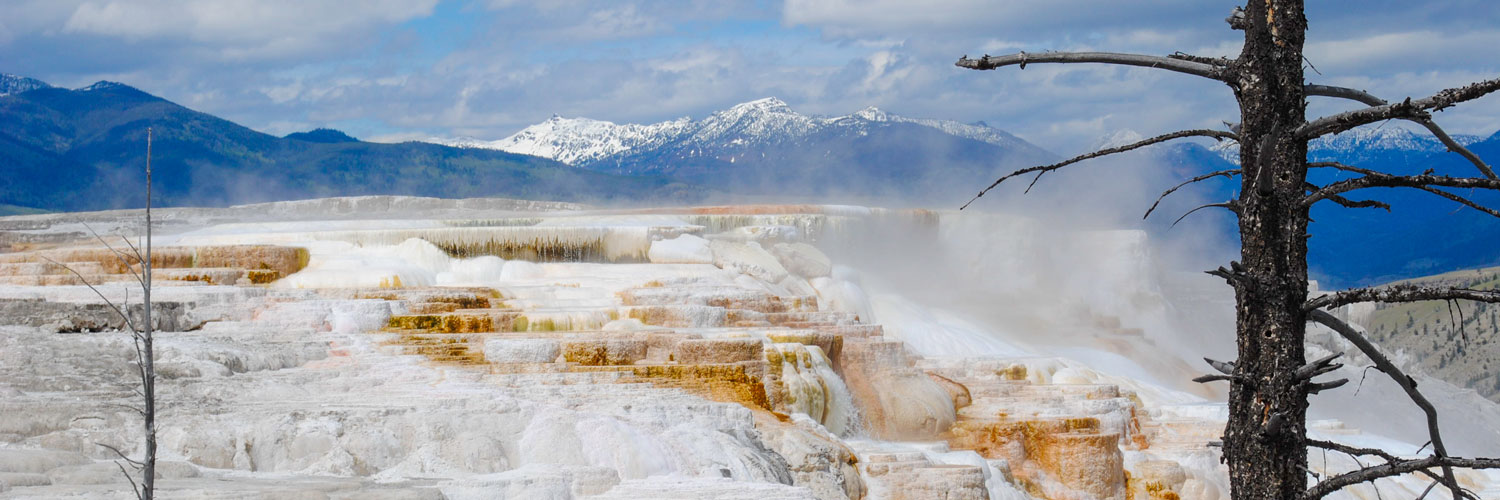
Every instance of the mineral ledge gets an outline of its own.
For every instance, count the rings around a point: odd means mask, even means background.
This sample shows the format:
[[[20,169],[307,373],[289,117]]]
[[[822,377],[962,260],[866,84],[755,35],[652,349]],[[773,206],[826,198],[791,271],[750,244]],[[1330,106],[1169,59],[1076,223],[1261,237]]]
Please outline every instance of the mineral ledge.
[[[1092,332],[1057,350],[1024,334],[996,333],[901,295],[897,279],[878,285],[884,245],[918,246],[956,269],[977,264],[941,250],[958,244],[1007,252],[994,279],[1015,284],[994,307],[1028,307],[1024,296],[1040,284],[1027,259],[1064,258],[1026,239],[1040,228],[1018,218],[818,205],[605,210],[543,202],[364,197],[210,209],[163,209],[152,254],[159,400],[159,495],[164,498],[808,499],[1107,500],[1228,499],[1227,475],[1215,447],[1226,415],[1214,392],[1149,381],[1191,378],[1187,362],[1157,346],[1150,318],[1171,309],[1150,277],[1143,235],[1123,230],[1068,235],[1111,250],[1110,272],[1092,278],[1113,301],[1058,298]],[[105,444],[137,457],[142,449],[132,345],[120,319],[63,264],[140,318],[139,286],[129,272],[136,260],[113,252],[88,233],[97,228],[118,251],[126,248],[116,234],[138,237],[139,211],[0,218],[0,328],[0,497],[127,498],[129,487]],[[1401,477],[1341,492],[1342,498],[1410,497],[1425,488],[1426,482]],[[1314,432],[1360,445],[1389,443],[1326,420]],[[1313,458],[1318,473],[1350,470],[1354,462],[1331,456]],[[1494,495],[1497,476],[1468,472],[1464,484]],[[1003,245],[949,241],[978,231]]]

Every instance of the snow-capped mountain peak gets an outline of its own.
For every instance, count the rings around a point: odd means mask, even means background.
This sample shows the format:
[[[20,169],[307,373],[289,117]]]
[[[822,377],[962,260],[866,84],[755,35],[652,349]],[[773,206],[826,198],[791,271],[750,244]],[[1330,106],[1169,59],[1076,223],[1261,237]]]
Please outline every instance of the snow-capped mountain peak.
[[[1447,150],[1436,138],[1424,131],[1419,132],[1398,126],[1377,126],[1360,127],[1344,133],[1322,137],[1313,141],[1310,145],[1310,149],[1349,150],[1356,148],[1369,149],[1400,150],[1435,152]],[[1480,138],[1475,136],[1457,135],[1453,139],[1461,144],[1477,142]]]
[[[869,106],[851,115],[853,117],[874,122],[882,122],[887,121],[891,118],[887,113],[873,106]]]
[[[1338,159],[1345,161],[1360,161],[1373,155],[1409,153],[1430,154],[1448,150],[1440,141],[1425,131],[1413,130],[1400,125],[1382,124],[1362,126],[1342,133],[1322,137],[1309,141],[1308,154],[1310,160],[1319,161]],[[1239,163],[1239,145],[1233,141],[1224,141],[1209,147],[1228,161]],[[1482,137],[1471,135],[1455,134],[1451,137],[1460,144],[1467,145],[1481,141]]]
[[[1130,129],[1119,129],[1109,135],[1102,138],[1094,147],[1095,151],[1123,146],[1139,142],[1147,137],[1134,130]]]
[[[809,133],[819,126],[818,120],[796,112],[784,102],[774,97],[769,97],[735,105],[726,110],[714,113],[707,118],[695,124],[696,129],[691,135],[694,140],[706,143],[727,142],[732,141],[736,138],[765,138],[777,135],[800,135]]]
[[[754,112],[792,112],[788,104],[776,97],[767,97],[735,105],[728,109],[726,113],[737,113],[742,114]]]
[[[0,96],[23,93],[32,90],[51,87],[52,86],[42,81],[26,77],[4,73],[0,73]]]
[[[671,143],[686,151],[706,151],[721,147],[746,148],[753,144],[792,141],[823,131],[847,130],[850,134],[862,134],[875,124],[909,124],[932,128],[947,134],[1006,147],[1016,147],[1040,151],[1030,144],[1010,134],[983,124],[973,125],[953,121],[908,118],[888,113],[872,106],[844,116],[822,117],[800,114],[785,102],[775,97],[767,97],[732,106],[696,121],[686,118],[653,124],[621,124],[585,118],[567,118],[555,116],[500,140],[488,141],[469,139],[433,139],[429,141],[453,146],[489,148],[549,158],[572,165],[581,166],[630,152]]]
[[[85,92],[104,90],[119,87],[125,87],[126,85],[122,83],[102,80],[77,90]]]
[[[567,118],[555,115],[545,121],[530,126],[508,137],[493,141],[485,141],[469,138],[447,139],[432,139],[428,141],[459,147],[470,147],[502,150],[509,152],[550,158],[571,165],[583,164],[639,147],[654,144],[681,133],[691,121],[687,118],[647,125],[629,124],[620,125],[612,122],[585,118]]]

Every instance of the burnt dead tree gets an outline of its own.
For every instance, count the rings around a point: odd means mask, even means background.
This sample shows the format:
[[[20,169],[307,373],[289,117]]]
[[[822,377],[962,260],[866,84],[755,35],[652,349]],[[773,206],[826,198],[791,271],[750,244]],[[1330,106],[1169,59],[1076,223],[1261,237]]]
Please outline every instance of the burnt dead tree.
[[[1194,209],[1224,208],[1237,215],[1242,257],[1209,273],[1225,280],[1236,292],[1236,361],[1207,361],[1216,373],[1195,379],[1200,382],[1229,381],[1229,418],[1223,438],[1223,455],[1229,467],[1232,498],[1239,500],[1318,499],[1347,486],[1401,474],[1418,473],[1447,489],[1454,498],[1478,498],[1458,484],[1453,468],[1500,468],[1500,459],[1452,457],[1447,451],[1438,424],[1436,410],[1417,388],[1415,383],[1358,331],[1329,314],[1328,309],[1357,302],[1405,302],[1435,300],[1500,301],[1500,293],[1458,288],[1400,286],[1354,289],[1311,298],[1308,293],[1307,241],[1310,207],[1324,201],[1345,207],[1391,209],[1384,201],[1346,198],[1352,192],[1381,188],[1421,190],[1500,218],[1500,213],[1453,189],[1500,190],[1500,182],[1491,166],[1456,141],[1432,120],[1432,113],[1500,90],[1500,78],[1444,90],[1428,97],[1389,102],[1361,90],[1308,83],[1303,74],[1303,48],[1307,24],[1301,0],[1252,0],[1225,19],[1232,29],[1244,32],[1244,46],[1238,57],[1210,58],[1181,53],[1162,56],[1097,52],[1045,52],[958,59],[957,66],[977,70],[1032,64],[1094,63],[1152,68],[1196,76],[1227,84],[1237,101],[1242,116],[1226,130],[1199,129],[1174,132],[1003,175],[973,198],[977,199],[1006,180],[1030,175],[1032,186],[1045,174],[1079,162],[1181,138],[1202,137],[1238,142],[1241,167],[1197,176],[1164,192],[1162,198],[1188,185],[1215,177],[1239,178],[1239,198]],[[1392,378],[1427,415],[1430,455],[1415,459],[1306,438],[1306,413],[1311,395],[1340,386],[1348,380],[1316,382],[1312,379],[1338,369],[1334,356],[1309,362],[1303,353],[1306,324],[1311,321],[1328,326],[1375,363],[1376,368]],[[1459,177],[1443,174],[1395,175],[1339,163],[1306,161],[1309,140],[1388,120],[1406,120],[1428,130],[1450,150],[1466,158],[1477,173]],[[1384,462],[1319,479],[1309,487],[1308,447],[1323,448]],[[1310,120],[1306,116],[1306,100],[1311,97],[1353,100],[1364,107]],[[1315,168],[1339,169],[1356,177],[1319,186],[1308,181],[1308,171]]]

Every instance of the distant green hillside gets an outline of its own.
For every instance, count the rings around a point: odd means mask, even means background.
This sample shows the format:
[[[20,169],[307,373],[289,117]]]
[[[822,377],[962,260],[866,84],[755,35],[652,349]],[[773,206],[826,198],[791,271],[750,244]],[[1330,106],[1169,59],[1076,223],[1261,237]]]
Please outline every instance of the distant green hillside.
[[[43,210],[12,205],[0,204],[0,216],[27,215],[43,213],[47,213],[47,211]]]
[[[693,201],[702,191],[663,178],[622,176],[576,169],[547,159],[483,149],[461,149],[425,143],[379,144],[358,141],[337,131],[319,130],[279,139],[207,114],[197,112],[122,84],[102,82],[83,89],[42,88],[0,97],[0,165],[6,165],[6,175],[0,177],[0,204],[55,210],[93,210],[142,206],[146,127],[152,127],[155,200],[157,204],[209,206],[318,197],[386,194],[443,197],[508,197],[547,200],[590,201],[626,200]]]
[[[1402,352],[1429,374],[1459,386],[1471,388],[1492,401],[1500,401],[1500,305],[1460,301],[1453,302],[1432,301],[1402,304],[1380,304],[1365,325],[1376,342],[1384,348]],[[1500,267],[1459,271],[1399,282],[1404,283],[1437,284],[1487,290],[1500,288]]]
[[[358,140],[338,130],[322,128],[318,128],[311,131],[303,132],[298,132],[286,135],[285,138],[309,142],[324,143],[342,143],[359,142]]]

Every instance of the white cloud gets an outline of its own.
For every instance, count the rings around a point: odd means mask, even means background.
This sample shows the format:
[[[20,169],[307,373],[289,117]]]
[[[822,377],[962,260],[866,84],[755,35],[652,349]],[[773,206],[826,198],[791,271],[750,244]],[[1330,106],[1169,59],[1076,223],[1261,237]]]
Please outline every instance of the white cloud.
[[[1094,31],[1106,31],[1153,24],[1169,26],[1186,17],[1200,16],[1208,12],[1201,0],[1153,0],[1130,2],[1110,0],[1014,0],[999,2],[987,0],[938,0],[919,2],[904,0],[784,0],[783,21],[788,24],[819,27],[837,36],[860,37],[942,33],[969,35],[1005,33],[1009,36],[1022,33],[1038,33],[1074,29],[1079,37]],[[1214,9],[1221,19],[1228,11],[1228,7]]]
[[[285,103],[294,99],[301,95],[303,88],[301,81],[296,81],[283,85],[274,85],[261,88],[261,92],[271,99],[275,103],[280,104]]]
[[[313,124],[305,122],[295,121],[279,121],[273,121],[260,128],[262,132],[278,136],[283,136],[294,132],[307,131],[316,128]]]
[[[486,4],[489,9],[499,14],[499,24],[504,27],[497,35],[528,41],[541,39],[560,44],[576,44],[596,41],[632,39],[672,32],[675,25],[689,22],[712,21],[761,15],[757,5],[740,1],[700,0],[645,1],[637,0],[558,0],[552,1],[492,0]]]
[[[434,137],[430,134],[415,132],[398,132],[400,133],[382,134],[358,138],[367,142],[386,143],[390,144],[414,141],[424,141]]]
[[[1407,71],[1419,68],[1494,68],[1498,66],[1493,56],[1492,48],[1500,45],[1500,28],[1480,31],[1447,31],[1425,30],[1380,33],[1361,37],[1309,42],[1305,48],[1305,55],[1323,72],[1385,73]]]
[[[615,39],[640,37],[660,32],[667,29],[666,22],[641,12],[631,3],[610,8],[593,11],[579,24],[565,28],[556,33],[560,36],[575,40]]]
[[[902,61],[899,54],[889,51],[879,51],[868,57],[869,71],[861,83],[860,90],[868,92],[888,92],[904,80],[912,76],[916,68]]]
[[[447,134],[497,138],[556,113],[635,123],[698,116],[753,98],[776,95],[801,112],[836,115],[875,105],[901,115],[988,122],[1058,152],[1077,152],[1121,127],[1147,134],[1212,125],[1237,116],[1232,94],[1221,84],[1159,71],[1091,65],[1043,65],[978,72],[953,67],[957,56],[1045,50],[1114,50],[1164,54],[1177,50],[1212,56],[1238,55],[1241,35],[1223,24],[1228,5],[1198,0],[1019,0],[1005,1],[791,0],[763,2],[596,0],[488,0],[434,8],[435,0],[372,0],[353,4],[326,0],[8,0],[0,28],[0,61],[13,65],[0,71],[31,73],[55,84],[82,85],[98,79],[117,80],[253,127],[283,133],[318,125],[345,125],[352,134],[397,139]],[[1326,76],[1309,73],[1310,79],[1365,88],[1391,98],[1420,95],[1493,75],[1497,64],[1485,50],[1500,43],[1494,23],[1423,14],[1449,4],[1373,0],[1380,8],[1310,7],[1309,57]],[[1488,133],[1500,125],[1500,99],[1491,97],[1439,114],[1438,120],[1455,132]],[[1310,112],[1337,109],[1338,104],[1316,100]],[[407,23],[435,13],[431,23]]]
[[[1365,75],[1330,77],[1323,81],[1330,84],[1366,90],[1389,101],[1396,101],[1408,97],[1419,98],[1431,95],[1443,89],[1456,87],[1497,77],[1495,72],[1470,69],[1456,69],[1415,72],[1373,73]],[[1492,95],[1434,113],[1434,119],[1450,132],[1482,135],[1486,136],[1500,129],[1500,96]],[[1358,105],[1345,101],[1330,99],[1310,100],[1308,112],[1310,118],[1353,109]]]
[[[322,44],[334,43],[342,36],[429,15],[438,0],[367,0],[355,4],[332,0],[108,0],[79,2],[61,26],[62,33],[115,37],[133,41],[157,39],[186,41],[214,48],[222,59],[237,60],[283,56],[309,50],[323,50]]]

